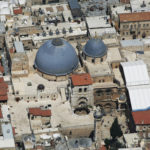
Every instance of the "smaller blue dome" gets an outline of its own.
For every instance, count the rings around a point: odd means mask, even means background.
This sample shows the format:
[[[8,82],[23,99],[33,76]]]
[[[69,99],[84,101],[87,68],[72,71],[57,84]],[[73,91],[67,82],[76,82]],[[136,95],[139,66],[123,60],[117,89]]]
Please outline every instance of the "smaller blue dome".
[[[103,42],[102,40],[98,39],[90,39],[86,44],[83,49],[83,51],[87,56],[92,57],[103,57],[107,52],[107,47]]]

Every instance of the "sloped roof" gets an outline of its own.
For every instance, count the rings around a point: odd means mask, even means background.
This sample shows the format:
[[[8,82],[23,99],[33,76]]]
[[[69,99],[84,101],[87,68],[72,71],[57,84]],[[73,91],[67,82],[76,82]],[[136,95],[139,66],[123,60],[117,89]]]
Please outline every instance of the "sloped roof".
[[[44,110],[40,108],[29,108],[29,114],[32,114],[34,116],[38,116],[47,117],[51,116],[51,110]]]
[[[128,13],[120,14],[119,16],[120,22],[129,22],[144,21],[150,21],[150,12],[138,12],[136,13]]]
[[[146,64],[141,60],[137,61],[129,62],[122,62],[121,64],[123,68],[125,78],[126,82],[126,85],[129,86],[142,85],[149,84],[150,82],[149,76],[148,73]]]
[[[141,86],[137,86],[127,87],[129,95],[130,101],[131,103],[132,111],[139,111],[146,110],[150,109],[150,85],[139,85]]]
[[[91,74],[74,74],[71,76],[72,84],[75,86],[81,86],[86,85],[90,85],[94,82],[92,82],[92,79],[90,75]]]
[[[134,118],[134,122],[136,125],[140,125],[144,124],[142,125],[149,124],[150,124],[150,110],[146,111],[142,111],[132,112],[133,120]]]

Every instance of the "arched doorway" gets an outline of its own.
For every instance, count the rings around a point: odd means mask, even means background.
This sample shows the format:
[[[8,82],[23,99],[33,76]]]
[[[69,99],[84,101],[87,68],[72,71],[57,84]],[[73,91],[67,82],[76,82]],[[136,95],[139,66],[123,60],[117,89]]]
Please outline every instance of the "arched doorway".
[[[88,101],[86,97],[82,97],[78,99],[78,106],[81,107],[87,107],[87,103]]]
[[[106,103],[104,106],[104,109],[106,113],[110,113],[112,109],[112,105],[110,103]]]

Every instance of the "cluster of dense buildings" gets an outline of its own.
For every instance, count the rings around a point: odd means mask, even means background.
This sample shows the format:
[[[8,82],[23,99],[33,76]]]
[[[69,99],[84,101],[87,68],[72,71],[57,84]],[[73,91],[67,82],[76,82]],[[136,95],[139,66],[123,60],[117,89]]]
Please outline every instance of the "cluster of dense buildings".
[[[7,150],[45,150],[49,149],[56,150],[101,150],[109,148],[104,141],[107,139],[112,139],[110,129],[116,117],[123,134],[118,140],[122,146],[116,148],[120,150],[150,150],[150,103],[149,99],[150,95],[150,62],[149,58],[150,54],[150,40],[149,36],[150,20],[150,1],[146,0],[142,1],[138,0],[74,0],[8,0],[4,1],[0,1],[0,105],[0,149]]]

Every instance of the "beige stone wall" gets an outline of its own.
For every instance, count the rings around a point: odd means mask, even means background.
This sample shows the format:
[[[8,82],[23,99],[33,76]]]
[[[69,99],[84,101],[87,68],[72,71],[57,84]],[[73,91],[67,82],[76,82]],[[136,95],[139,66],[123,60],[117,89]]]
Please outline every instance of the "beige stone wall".
[[[113,76],[111,75],[107,75],[109,76],[101,76],[91,77],[93,78],[93,82],[96,83],[100,83],[109,82],[113,82]]]
[[[143,46],[129,46],[127,47],[121,47],[121,50],[125,50],[134,52],[137,51],[141,51],[143,48]]]
[[[0,150],[16,150],[16,148],[0,148]]]
[[[31,35],[39,33],[43,32],[41,31],[43,30],[35,26],[30,26],[28,27],[20,27],[19,30],[19,34],[22,35],[27,35],[25,34]]]
[[[122,38],[127,39],[133,38],[133,34],[130,34],[130,29],[135,32],[136,38],[141,38],[144,32],[146,36],[149,36],[150,34],[150,21],[144,21],[142,22],[121,22],[120,25],[120,34]]]
[[[118,100],[120,96],[120,95],[124,93],[125,89],[111,88],[107,89],[109,88],[105,89],[95,89],[94,92],[94,105],[102,105],[100,106],[104,107],[108,105],[109,105],[113,108],[116,108],[116,102],[118,102]]]
[[[94,124],[92,125],[80,126],[76,126],[65,128],[61,128],[61,131],[63,135],[66,135],[71,138],[76,138],[85,137],[89,137],[91,133],[94,129]]]
[[[104,56],[100,58],[94,58],[87,56],[86,55],[82,53],[82,55],[83,59],[94,64],[99,64],[106,60],[107,56],[107,55]]]
[[[33,49],[34,47],[33,42],[30,38],[30,40],[22,40],[23,45],[25,49]]]
[[[12,53],[10,54],[11,60],[11,71],[12,77],[21,77],[28,76],[29,72],[29,63],[27,55],[24,53]]]
[[[36,72],[42,77],[50,81],[63,81],[68,79],[68,75],[64,76],[55,76],[44,74],[39,71]]]
[[[87,86],[76,86],[71,89],[72,90],[71,93],[71,106],[75,108],[78,107],[81,102],[85,102],[88,106],[89,105],[93,106],[93,86],[91,85]]]
[[[120,62],[112,62],[111,65],[112,69],[119,68],[120,66]]]
[[[150,138],[150,125],[137,125],[136,128],[136,130],[141,138]]]

